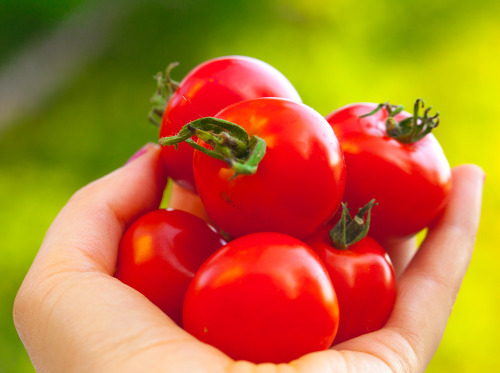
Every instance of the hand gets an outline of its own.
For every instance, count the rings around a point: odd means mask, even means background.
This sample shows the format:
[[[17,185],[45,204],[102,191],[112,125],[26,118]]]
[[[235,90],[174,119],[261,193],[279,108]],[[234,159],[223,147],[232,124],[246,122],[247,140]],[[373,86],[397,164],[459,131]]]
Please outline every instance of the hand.
[[[14,307],[14,320],[19,334],[37,371],[42,372],[260,372],[423,372],[438,347],[458,291],[472,255],[479,219],[484,174],[477,166],[465,165],[454,168],[451,198],[443,215],[429,230],[426,238],[412,259],[416,248],[414,242],[392,243],[390,249],[399,278],[397,303],[389,320],[382,330],[347,341],[329,350],[308,354],[286,365],[263,364],[258,366],[244,361],[234,361],[217,349],[200,342],[180,328],[141,294],[112,277],[115,267],[119,241],[124,230],[136,217],[159,206],[166,177],[160,164],[158,147],[151,144],[143,149],[141,155],[109,175],[86,186],[74,195],[53,222],[17,296]],[[172,203],[178,207],[181,200],[195,213],[203,214],[201,206],[194,196],[177,192]]]

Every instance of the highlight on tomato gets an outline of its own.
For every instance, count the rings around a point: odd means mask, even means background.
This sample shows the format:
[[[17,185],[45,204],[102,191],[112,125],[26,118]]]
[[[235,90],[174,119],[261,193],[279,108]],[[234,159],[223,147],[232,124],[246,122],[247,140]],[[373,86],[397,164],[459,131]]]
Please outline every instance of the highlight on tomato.
[[[234,359],[241,359],[259,363],[268,362],[279,363],[288,362],[310,352],[324,350],[330,347],[337,331],[339,319],[339,312],[336,294],[325,268],[313,250],[304,243],[288,235],[277,233],[256,233],[233,240],[210,257],[200,268],[189,286],[184,303],[184,329],[199,339],[216,347]]]
[[[216,226],[233,237],[237,237],[256,232],[269,231],[285,233],[298,238],[306,237],[331,218],[339,206],[344,192],[345,168],[341,147],[331,127],[321,115],[307,105],[280,98],[261,98],[239,102],[224,109],[214,117],[202,118],[183,127],[178,135],[159,140],[165,145],[174,145],[185,140],[197,149],[193,159],[193,168],[197,190],[208,214]],[[198,138],[198,143],[189,138],[194,135]]]
[[[196,271],[207,258],[227,242],[210,226],[203,220],[189,213],[179,210],[170,210],[158,209],[145,214],[136,220],[125,232],[119,245],[117,268],[114,276],[119,280],[137,290],[145,296],[178,324],[182,326],[182,306],[187,288]]]
[[[168,66],[165,76],[157,74],[158,86],[158,91],[153,97],[154,106],[149,115],[153,122],[161,121],[159,138],[174,135],[187,123],[202,117],[213,116],[228,105],[244,100],[262,97],[281,97],[301,102],[300,97],[294,87],[283,74],[269,64],[254,58],[239,56],[227,56],[209,60],[197,66],[187,74],[180,83],[173,81],[170,77],[171,71],[175,64]],[[161,153],[169,176],[182,186],[195,192],[195,186],[192,168],[193,149],[187,145],[182,143],[175,147],[163,147]]]
[[[374,199],[360,209],[355,216],[351,217],[346,204],[342,204],[342,216],[336,224],[331,223],[323,226],[305,241],[318,255],[326,267],[338,298],[340,316],[339,329],[333,344],[335,344],[378,330],[384,326],[392,311],[396,296],[396,281],[393,267],[387,254],[377,241],[367,235],[369,231],[371,210],[375,203]]]
[[[431,107],[420,113],[425,103],[419,99],[415,102],[413,115],[403,111],[403,107],[388,104],[356,103],[339,108],[325,117],[337,135],[344,152],[347,173],[345,194],[343,200],[352,208],[356,210],[362,207],[364,203],[372,198],[376,199],[379,205],[376,210],[371,228],[371,236],[382,243],[395,238],[399,239],[413,235],[428,226],[443,210],[449,194],[451,183],[451,172],[449,164],[439,143],[431,132],[439,123],[439,113],[430,116]]]

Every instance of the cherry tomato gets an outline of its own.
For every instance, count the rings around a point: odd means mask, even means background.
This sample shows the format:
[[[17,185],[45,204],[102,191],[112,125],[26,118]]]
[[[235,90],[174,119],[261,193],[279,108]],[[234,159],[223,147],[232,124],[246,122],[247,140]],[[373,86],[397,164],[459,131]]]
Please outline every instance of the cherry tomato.
[[[385,106],[371,115],[362,117],[376,108],[378,104],[366,103],[356,103],[339,108],[326,117],[338,137],[344,152],[347,173],[345,194],[343,199],[355,211],[371,198],[375,198],[379,205],[374,213],[372,226],[370,232],[372,237],[383,243],[393,238],[400,238],[412,235],[426,227],[439,215],[446,203],[451,185],[451,173],[449,164],[440,145],[431,132],[414,142],[402,142],[390,136],[388,132],[389,125],[413,116],[406,112],[398,112],[393,119],[389,119],[389,107]],[[427,123],[427,131],[431,126],[427,110],[424,117],[414,115],[420,124]],[[421,102],[417,100],[416,111]]]
[[[187,288],[196,271],[207,258],[226,243],[221,236],[212,229],[209,225],[199,218],[186,212],[178,210],[155,210],[140,217],[129,227],[122,238],[119,249],[117,268],[115,277],[140,292],[163,311],[178,324],[182,324],[182,305]]]
[[[266,142],[266,152],[255,173],[250,175],[236,175],[226,162],[211,157],[198,151],[194,154],[193,167],[197,189],[208,214],[216,226],[234,237],[256,232],[269,231],[285,233],[298,238],[303,238],[314,232],[318,226],[330,219],[339,206],[344,191],[345,169],[342,151],[335,135],[328,123],[320,114],[303,104],[280,98],[261,98],[239,102],[228,107],[217,114],[216,118],[235,123],[244,128],[250,136],[258,136]]]
[[[233,358],[248,360],[256,363],[267,362],[287,362],[308,353],[329,348],[335,336],[339,318],[337,298],[325,268],[311,248],[299,240],[287,235],[276,233],[257,233],[233,240],[208,259],[197,272],[187,292],[184,305],[184,326],[187,331],[202,341],[217,347]]]
[[[178,133],[182,126],[189,122],[202,117],[213,116],[222,109],[229,105],[243,100],[261,97],[282,97],[300,102],[301,100],[295,89],[285,76],[268,64],[253,58],[238,56],[232,56],[213,59],[200,64],[187,74],[169,100],[163,114],[160,130],[160,138]],[[163,147],[161,153],[166,165],[168,175],[182,186],[191,190],[195,190],[192,168],[193,149],[186,144],[180,143],[177,150],[173,147]]]
[[[323,226],[305,241],[318,255],[327,269],[338,298],[340,317],[338,332],[334,342],[336,344],[344,341],[382,328],[390,315],[394,305],[396,294],[396,289],[394,269],[386,252],[372,237],[365,236],[366,232],[351,243],[342,242],[342,238],[349,236],[348,232],[356,232],[356,228],[350,227],[346,235],[333,231],[335,238],[333,242],[330,234],[335,227],[331,223]],[[364,224],[363,214],[350,224]]]

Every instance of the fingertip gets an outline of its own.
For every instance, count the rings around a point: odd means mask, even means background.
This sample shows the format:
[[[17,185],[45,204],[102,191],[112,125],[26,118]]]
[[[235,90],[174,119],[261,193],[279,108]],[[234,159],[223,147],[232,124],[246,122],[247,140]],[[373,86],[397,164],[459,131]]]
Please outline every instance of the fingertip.
[[[159,152],[160,148],[160,146],[159,145],[154,143],[149,142],[144,145],[138,150],[125,162],[125,166],[130,164],[137,159],[138,159],[145,154],[153,152]]]
[[[149,143],[143,146],[130,157],[125,164],[126,165],[132,162],[148,151],[149,145]]]
[[[168,179],[165,167],[161,159],[160,152],[161,147],[157,144],[149,142],[144,145],[136,152],[132,156],[121,168],[119,172],[121,175],[114,178],[115,179],[111,184],[115,186],[110,189],[112,194],[108,197],[116,201],[121,193],[126,197],[122,200],[140,215],[146,211],[159,207]],[[133,221],[137,216],[137,214],[133,214]],[[121,188],[116,188],[118,184]]]
[[[169,208],[181,210],[188,212],[208,222],[212,222],[211,221],[206,211],[199,195],[180,186],[174,182],[172,185],[172,189],[168,205]]]
[[[473,164],[463,164],[453,168],[452,171],[453,179],[459,178],[460,179],[466,179],[478,181],[482,185],[484,185],[486,178],[486,174],[484,170],[479,165]]]
[[[452,182],[450,199],[444,213],[444,221],[451,221],[460,222],[465,226],[474,227],[473,220],[478,222],[481,208],[483,191],[486,175],[484,171],[480,166],[473,164],[463,164],[452,169]]]
[[[399,278],[406,268],[411,261],[417,250],[417,240],[416,236],[412,236],[407,238],[397,238],[385,241],[382,246],[385,250],[390,258],[393,266],[396,278]]]
[[[160,152],[161,148],[159,144],[148,142],[131,156],[122,167],[127,169],[126,173],[135,173],[139,179],[147,175],[148,181],[144,186],[149,185],[149,181],[153,181],[153,183],[156,187],[156,193],[157,199],[156,204],[159,205],[162,196],[168,180],[165,166],[160,156]]]

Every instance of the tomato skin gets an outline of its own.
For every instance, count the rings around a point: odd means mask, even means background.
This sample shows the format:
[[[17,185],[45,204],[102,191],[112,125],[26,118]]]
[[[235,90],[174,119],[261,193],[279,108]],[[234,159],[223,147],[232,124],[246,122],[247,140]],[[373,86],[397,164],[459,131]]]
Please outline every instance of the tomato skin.
[[[210,157],[198,151],[194,153],[193,168],[198,192],[208,214],[216,226],[232,236],[237,237],[256,232],[269,231],[285,233],[298,238],[303,238],[314,232],[318,226],[330,219],[339,206],[344,191],[345,177],[345,168],[342,151],[335,135],[330,126],[320,114],[303,104],[279,98],[261,98],[240,102],[228,107],[218,113],[215,117],[235,123],[246,129],[250,136],[257,135],[265,140],[267,144],[266,154],[260,163],[255,174],[232,177],[234,173],[225,162]]]
[[[217,347],[234,359],[248,360],[256,363],[267,362],[279,363],[293,360],[307,353],[329,348],[335,336],[339,319],[337,298],[325,268],[313,250],[302,242],[290,236],[277,233],[257,233],[233,240],[217,252],[200,267],[187,292],[184,305],[184,326],[187,331],[202,341]]]
[[[322,227],[305,241],[318,255],[327,269],[338,298],[340,317],[339,329],[333,344],[337,344],[355,337],[381,329],[390,315],[393,308],[396,296],[396,284],[394,270],[386,252],[374,239],[368,236],[353,244],[344,250],[339,250],[332,245],[328,233],[332,226],[328,225]]]
[[[264,62],[254,58],[239,56],[229,56],[209,60],[199,65],[189,72],[180,83],[179,87],[169,100],[164,112],[159,134],[160,138],[177,134],[183,125],[198,118],[212,116],[227,106],[240,101],[261,97],[284,97],[301,103],[300,96],[286,77],[273,67]],[[193,191],[195,187],[192,169],[192,159],[194,149],[185,143],[180,143],[176,152],[175,147],[169,146],[162,147],[161,154],[167,169],[167,174],[182,186]]]
[[[114,276],[124,283],[139,291],[177,323],[182,326],[182,305],[187,288],[196,271],[207,258],[227,242],[205,222],[199,218],[186,212],[178,210],[165,210],[159,209],[145,214],[135,221],[127,230],[121,240],[118,255],[117,269]]]
[[[372,111],[378,105],[370,103],[358,103],[341,107],[325,117],[337,135],[344,152],[347,173],[345,194],[343,199],[354,212],[366,202],[374,197],[379,205],[373,213],[373,219],[369,234],[382,244],[394,238],[401,238],[413,235],[429,225],[439,214],[446,204],[451,184],[451,172],[449,164],[438,141],[431,133],[414,143],[404,144],[387,136],[385,121],[388,115],[385,108],[370,116],[363,118],[358,117]],[[409,117],[410,113],[402,112],[394,117],[397,121]]]

